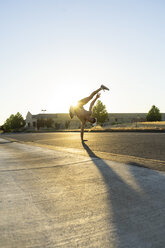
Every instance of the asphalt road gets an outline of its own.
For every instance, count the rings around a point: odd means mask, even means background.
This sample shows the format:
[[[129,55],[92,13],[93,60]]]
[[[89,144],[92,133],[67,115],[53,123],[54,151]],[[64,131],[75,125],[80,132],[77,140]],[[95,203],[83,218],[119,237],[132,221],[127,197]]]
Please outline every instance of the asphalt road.
[[[87,132],[83,137],[88,140],[85,143],[89,146],[93,153],[92,154],[105,159],[109,159],[132,164],[146,166],[155,169],[161,170],[165,171],[165,133],[115,133],[103,133],[105,132],[97,133],[93,133]],[[80,140],[80,134],[71,132],[65,133],[60,132],[58,133],[38,133],[18,134],[2,135],[2,137],[10,138],[15,139],[19,141],[26,142],[31,142],[43,146],[49,146],[53,149],[55,147],[61,149],[68,148],[72,148],[72,153],[77,149],[83,152],[84,148]]]
[[[165,237],[164,233],[165,227],[165,173],[157,171],[99,158],[94,156],[94,152],[86,142],[81,150],[85,150],[88,156],[79,155],[77,148],[71,149],[71,152],[63,152],[63,147],[56,151],[57,146],[35,145],[34,142],[26,143],[13,142],[0,138],[0,247],[7,248],[75,248],[79,247],[84,248],[155,248],[165,248]],[[63,134],[54,134],[50,137],[56,138],[60,143],[61,137],[66,140],[67,135]],[[79,143],[77,134],[70,135],[73,144],[74,138]],[[30,139],[32,135],[24,135]],[[44,134],[40,137],[46,137]],[[101,138],[101,134],[97,136]]]

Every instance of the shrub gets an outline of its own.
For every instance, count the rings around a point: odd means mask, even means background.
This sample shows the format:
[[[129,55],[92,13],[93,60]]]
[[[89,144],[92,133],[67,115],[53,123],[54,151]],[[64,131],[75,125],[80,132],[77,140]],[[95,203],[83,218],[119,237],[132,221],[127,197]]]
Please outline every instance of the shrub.
[[[149,111],[146,118],[148,122],[149,121],[161,121],[161,114],[159,109],[154,105],[153,105],[151,109]]]

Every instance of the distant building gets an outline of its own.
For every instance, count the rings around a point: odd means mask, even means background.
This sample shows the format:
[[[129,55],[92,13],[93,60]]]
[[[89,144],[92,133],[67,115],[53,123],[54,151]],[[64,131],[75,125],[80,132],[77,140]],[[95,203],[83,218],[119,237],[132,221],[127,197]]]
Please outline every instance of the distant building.
[[[52,118],[54,121],[57,117],[57,114],[44,114],[46,113],[42,114],[32,115],[29,111],[26,116],[26,127],[31,128],[37,128],[37,121],[42,119],[47,120],[48,118]]]
[[[112,124],[119,124],[126,123],[139,122],[146,121],[146,118],[147,114],[145,113],[112,113],[110,114],[109,115],[109,123]]]
[[[71,122],[71,126],[72,128],[76,128],[80,126],[79,120],[76,118],[73,119],[75,120],[71,120],[69,114],[57,113],[58,114],[48,113],[41,113],[34,115],[32,115],[29,111],[26,116],[26,128],[31,129],[37,129],[38,125],[38,123],[42,121],[46,121],[51,120],[51,126],[52,128],[56,128],[58,126],[60,128],[65,128],[65,123],[68,121],[71,121]],[[46,129],[46,126],[45,127]]]
[[[65,123],[68,121],[70,121],[70,128],[80,128],[80,122],[77,117],[74,117],[71,121],[69,114],[63,113],[51,114],[53,113],[47,114],[49,113],[41,113],[36,115],[32,115],[29,111],[26,116],[26,127],[30,129],[37,129],[37,123],[42,120],[47,121],[51,119],[52,121],[51,127],[55,129],[58,124],[59,126],[59,128],[65,128]],[[104,124],[107,125],[120,124],[124,123],[139,122],[145,121],[147,113],[112,113],[108,114],[108,121]],[[165,113],[162,113],[162,121],[165,121]]]

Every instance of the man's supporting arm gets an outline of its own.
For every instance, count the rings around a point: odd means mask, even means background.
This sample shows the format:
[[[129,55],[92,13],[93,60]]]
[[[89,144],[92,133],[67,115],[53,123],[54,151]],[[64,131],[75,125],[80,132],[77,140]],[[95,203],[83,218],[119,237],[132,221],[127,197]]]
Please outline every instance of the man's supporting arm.
[[[83,141],[84,130],[85,122],[82,122],[81,125],[81,141]]]

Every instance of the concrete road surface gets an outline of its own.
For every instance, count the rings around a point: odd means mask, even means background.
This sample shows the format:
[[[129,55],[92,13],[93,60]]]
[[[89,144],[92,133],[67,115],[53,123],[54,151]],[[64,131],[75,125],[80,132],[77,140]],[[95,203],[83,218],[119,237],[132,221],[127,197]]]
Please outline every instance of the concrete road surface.
[[[5,248],[37,248],[70,247],[129,248],[165,248],[165,173],[129,165],[108,160],[104,160],[96,156],[88,144],[84,144],[83,148],[87,155],[82,155],[63,150],[52,150],[48,148],[8,141],[1,138],[0,141],[0,247]]]

